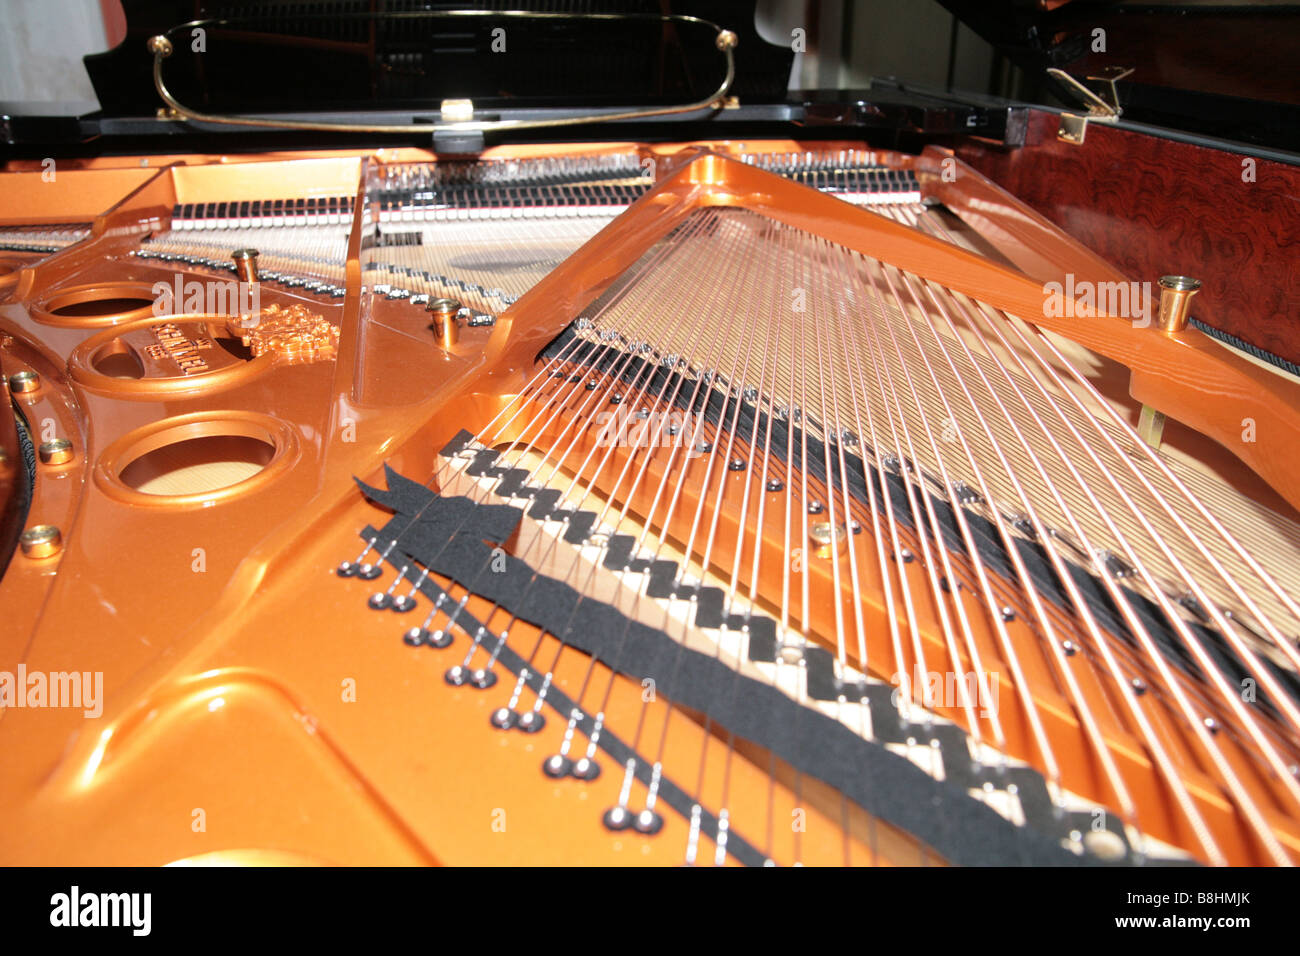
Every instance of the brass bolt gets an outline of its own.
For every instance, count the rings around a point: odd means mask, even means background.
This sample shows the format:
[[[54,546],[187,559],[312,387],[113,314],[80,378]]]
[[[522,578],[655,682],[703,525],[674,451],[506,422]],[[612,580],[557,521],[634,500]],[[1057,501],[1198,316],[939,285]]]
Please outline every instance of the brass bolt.
[[[173,44],[165,35],[156,35],[147,40],[147,47],[149,52],[156,55],[160,53],[164,57],[170,56],[173,51]]]
[[[250,285],[259,283],[259,275],[257,261],[259,254],[258,250],[249,248],[232,251],[232,257],[238,281]]]
[[[12,393],[19,394],[32,393],[40,388],[40,376],[34,371],[25,370],[16,373],[9,378],[9,386]]]
[[[48,465],[59,465],[64,464],[72,460],[74,456],[71,442],[63,438],[59,438],[41,444],[38,451],[41,462]]]
[[[715,40],[716,48],[723,51],[733,49],[738,45],[738,37],[733,31],[727,30],[722,30],[717,35]]]
[[[1197,279],[1185,276],[1168,275],[1160,277],[1159,284],[1161,289],[1158,320],[1158,327],[1165,332],[1176,332],[1184,329],[1188,320],[1188,311],[1191,299],[1201,287],[1202,283]]]
[[[457,345],[459,329],[457,315],[462,305],[458,300],[443,298],[431,299],[427,306],[427,310],[433,318],[435,332],[442,347],[448,350]]]
[[[815,553],[821,558],[829,558],[837,551],[842,553],[846,550],[848,537],[846,528],[842,523],[818,522],[811,525],[809,535],[816,546]]]
[[[24,531],[20,537],[20,546],[23,554],[30,558],[37,559],[50,557],[60,552],[62,548],[61,534],[58,528],[52,525],[38,525]]]

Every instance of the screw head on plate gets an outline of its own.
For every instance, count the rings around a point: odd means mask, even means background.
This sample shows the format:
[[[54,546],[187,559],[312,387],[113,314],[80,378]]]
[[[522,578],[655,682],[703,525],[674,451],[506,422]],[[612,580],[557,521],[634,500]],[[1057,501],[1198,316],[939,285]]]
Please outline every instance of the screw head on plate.
[[[67,439],[59,438],[41,444],[38,451],[41,462],[48,465],[57,465],[69,462],[74,456],[71,442]]]
[[[24,370],[11,375],[9,379],[9,386],[12,393],[20,394],[35,392],[41,385],[38,373],[28,370]]]
[[[61,531],[53,525],[37,525],[25,530],[20,537],[20,546],[23,554],[30,558],[45,558],[57,554],[62,548]]]

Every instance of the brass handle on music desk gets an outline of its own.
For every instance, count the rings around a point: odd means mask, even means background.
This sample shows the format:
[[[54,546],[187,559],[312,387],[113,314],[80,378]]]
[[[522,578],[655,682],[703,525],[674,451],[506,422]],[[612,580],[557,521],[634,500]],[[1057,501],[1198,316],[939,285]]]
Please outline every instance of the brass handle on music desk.
[[[722,108],[735,77],[734,49],[738,42],[736,34],[706,20],[685,15],[593,14],[536,13],[521,11],[481,11],[462,10],[385,14],[390,19],[471,18],[604,21],[650,20],[661,23],[688,23],[711,27],[715,32],[715,45],[725,60],[725,75],[719,87],[703,99],[681,105],[546,119],[476,121],[462,118],[473,107],[466,100],[444,99],[440,117],[445,120],[450,104],[454,104],[457,121],[425,125],[410,123],[403,124],[343,123],[204,113],[185,106],[170,92],[163,78],[163,63],[175,50],[167,34],[154,35],[146,44],[153,57],[153,83],[166,108],[159,110],[160,117],[218,124],[293,130],[375,133],[470,133],[572,126],[619,120],[629,120]],[[213,18],[193,21],[172,28],[168,33],[235,24],[249,18]]]

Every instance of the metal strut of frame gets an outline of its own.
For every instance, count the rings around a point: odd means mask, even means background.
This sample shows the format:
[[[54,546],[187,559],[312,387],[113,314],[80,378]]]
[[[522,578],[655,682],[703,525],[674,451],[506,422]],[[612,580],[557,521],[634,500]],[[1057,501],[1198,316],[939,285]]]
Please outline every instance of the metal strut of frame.
[[[715,32],[715,45],[724,59],[725,75],[717,89],[703,99],[680,105],[557,118],[473,121],[473,104],[467,100],[443,100],[441,114],[444,121],[450,113],[457,117],[454,121],[415,127],[410,124],[365,124],[265,118],[241,115],[222,115],[199,112],[184,105],[172,95],[163,79],[163,63],[175,49],[169,34],[193,29],[236,25],[252,18],[212,18],[187,22],[149,39],[147,46],[153,57],[153,83],[171,118],[218,124],[283,129],[361,133],[410,133],[414,129],[432,134],[467,134],[552,127],[564,127],[618,120],[628,120],[688,113],[710,108],[720,109],[735,79],[734,49],[739,41],[736,34],[709,21],[687,15],[619,14],[568,14],[519,11],[489,11],[458,10],[431,12],[393,13],[384,15],[386,19],[425,20],[438,18],[489,19],[520,19],[566,21],[645,21],[661,23],[691,23],[712,28]]]

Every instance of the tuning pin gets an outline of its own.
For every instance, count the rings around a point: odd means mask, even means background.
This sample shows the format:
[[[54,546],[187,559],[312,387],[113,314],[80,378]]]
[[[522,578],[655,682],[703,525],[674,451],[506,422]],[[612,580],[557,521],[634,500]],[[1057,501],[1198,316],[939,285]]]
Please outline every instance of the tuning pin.
[[[399,583],[403,580],[409,565],[403,565],[386,591],[373,593],[366,602],[372,610],[381,610],[391,607],[393,602],[393,593]]]
[[[522,668],[508,703],[494,711],[489,720],[493,726],[504,730],[517,728],[527,733],[537,733],[545,724],[544,715],[539,711],[544,697],[539,696],[536,706],[521,714],[516,710],[529,673],[528,668]]]
[[[409,590],[405,595],[397,595],[392,598],[391,609],[398,613],[406,613],[416,608],[418,590],[428,575],[428,569],[424,568]]]
[[[452,637],[449,630],[440,629],[434,633],[429,630],[431,624],[446,597],[446,593],[441,593],[437,598],[422,625],[408,629],[403,635],[403,641],[410,646],[417,647],[422,645],[440,649],[447,647],[452,643]]]
[[[664,824],[664,818],[654,810],[657,800],[657,791],[660,783],[662,772],[662,763],[656,762],[653,766],[651,779],[648,789],[647,797],[644,809],[636,815],[633,825],[637,831],[645,835],[653,835],[659,832]]]
[[[568,756],[577,726],[583,715],[581,710],[575,706],[571,711],[559,752],[546,759],[542,766],[543,771],[547,776],[556,779],[568,776],[573,772],[574,761]]]
[[[358,576],[364,560],[367,554],[371,551],[375,543],[375,538],[369,538],[366,546],[355,561],[342,561],[336,569],[336,574],[341,577],[349,577]],[[368,564],[364,567],[371,567]]]
[[[625,766],[625,776],[621,787],[617,805],[607,810],[602,817],[602,822],[606,828],[612,831],[621,831],[633,826],[636,819],[627,806],[636,765],[635,758],[629,758]]]
[[[387,548],[381,553],[376,561],[372,563],[363,563],[358,566],[356,576],[364,580],[373,580],[379,577],[382,572],[382,566],[384,561],[396,543],[395,539],[394,541],[390,542]]]

